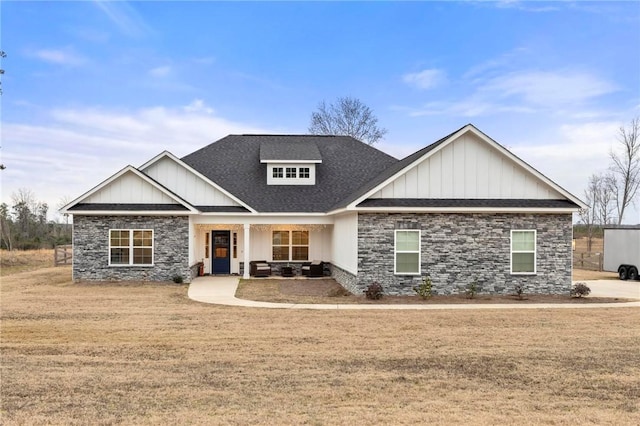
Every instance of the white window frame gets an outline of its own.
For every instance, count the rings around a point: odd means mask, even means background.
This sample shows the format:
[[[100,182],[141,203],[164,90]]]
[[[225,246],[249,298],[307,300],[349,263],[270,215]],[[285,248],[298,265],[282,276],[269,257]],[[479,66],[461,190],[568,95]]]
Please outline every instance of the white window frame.
[[[534,229],[512,229],[510,233],[510,271],[511,275],[537,275],[537,231]],[[524,272],[514,272],[513,267],[513,257],[514,253],[533,253],[533,272],[528,271]],[[519,250],[517,251],[513,249],[513,238],[514,232],[532,232],[534,237],[534,245],[533,250]]]
[[[303,179],[309,179],[310,177],[310,168],[308,167],[299,167],[298,170],[298,178]]]
[[[395,229],[394,232],[394,275],[421,275],[421,241],[421,229]],[[418,253],[418,272],[397,272],[397,253]],[[397,250],[397,237],[399,232],[418,232],[418,250]]]
[[[155,258],[155,233],[153,229],[131,229],[115,228],[113,229],[109,229],[108,234],[109,247],[108,250],[108,265],[115,267],[147,267],[154,266]],[[129,259],[128,263],[111,263],[111,252],[112,248],[129,248]],[[111,235],[112,231],[129,232],[129,242],[128,246],[111,246]],[[134,248],[151,248],[151,263],[134,263]],[[134,246],[134,238],[133,236],[135,231],[146,231],[151,232],[151,246]]]
[[[271,262],[304,262],[309,261],[310,257],[311,233],[307,230],[304,229],[300,230],[289,230],[275,229],[271,231]],[[288,247],[288,252],[289,254],[288,259],[283,259],[275,260],[273,257],[273,246],[282,247]],[[273,232],[287,232],[289,235],[288,241],[288,245],[280,244],[273,244]],[[307,247],[307,259],[293,259],[293,247]],[[307,232],[307,244],[294,244],[293,239],[293,232]]]
[[[284,175],[284,168],[282,167],[273,167],[272,172],[272,178],[275,179],[283,179]]]

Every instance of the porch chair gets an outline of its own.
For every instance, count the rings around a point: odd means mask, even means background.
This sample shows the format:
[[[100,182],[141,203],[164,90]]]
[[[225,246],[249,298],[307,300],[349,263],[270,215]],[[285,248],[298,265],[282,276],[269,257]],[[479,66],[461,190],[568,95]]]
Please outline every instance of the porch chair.
[[[309,263],[304,263],[301,268],[302,275],[310,277],[320,277],[324,276],[324,262],[316,260]]]
[[[271,275],[271,268],[266,260],[261,260],[257,261],[250,261],[250,275],[256,277],[266,277]]]

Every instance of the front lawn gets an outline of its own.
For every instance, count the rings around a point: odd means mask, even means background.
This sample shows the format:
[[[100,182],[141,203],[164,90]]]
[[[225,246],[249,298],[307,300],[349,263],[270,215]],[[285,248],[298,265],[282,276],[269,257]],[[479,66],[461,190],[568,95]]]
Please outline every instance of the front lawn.
[[[187,285],[137,283],[71,284],[69,267],[43,269],[2,277],[1,296],[1,420],[4,425],[41,424],[365,424],[637,424],[640,413],[640,309],[437,311],[344,311],[277,310],[207,305],[187,299]]]

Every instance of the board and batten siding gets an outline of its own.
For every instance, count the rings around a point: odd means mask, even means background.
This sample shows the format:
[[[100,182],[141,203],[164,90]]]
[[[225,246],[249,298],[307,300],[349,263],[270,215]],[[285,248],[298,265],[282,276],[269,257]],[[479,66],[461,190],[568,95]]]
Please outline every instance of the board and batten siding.
[[[473,134],[466,133],[430,156],[371,196],[370,198],[428,198],[477,199],[563,199],[562,195],[499,151]]]
[[[132,172],[127,172],[122,175],[85,199],[83,203],[120,203],[124,204],[131,203],[156,204],[175,204],[176,201],[151,184]]]
[[[348,272],[353,274],[357,274],[358,248],[358,213],[340,215],[335,217],[332,247],[332,258],[331,263]]]
[[[170,158],[166,157],[159,160],[143,170],[143,172],[175,193],[193,205],[237,206],[241,205],[192,172]]]

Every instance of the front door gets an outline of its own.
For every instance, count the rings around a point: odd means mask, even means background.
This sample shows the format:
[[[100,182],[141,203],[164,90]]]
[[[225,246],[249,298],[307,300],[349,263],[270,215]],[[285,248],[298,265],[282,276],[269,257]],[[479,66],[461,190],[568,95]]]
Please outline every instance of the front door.
[[[230,231],[212,231],[212,274],[230,274]]]

